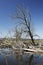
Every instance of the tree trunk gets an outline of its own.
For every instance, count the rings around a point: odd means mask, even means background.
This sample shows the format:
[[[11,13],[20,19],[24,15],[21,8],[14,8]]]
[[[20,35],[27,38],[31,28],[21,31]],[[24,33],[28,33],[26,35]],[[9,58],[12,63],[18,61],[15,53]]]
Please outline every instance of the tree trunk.
[[[33,36],[30,30],[29,29],[29,34],[33,45],[35,46],[35,42],[34,41]]]

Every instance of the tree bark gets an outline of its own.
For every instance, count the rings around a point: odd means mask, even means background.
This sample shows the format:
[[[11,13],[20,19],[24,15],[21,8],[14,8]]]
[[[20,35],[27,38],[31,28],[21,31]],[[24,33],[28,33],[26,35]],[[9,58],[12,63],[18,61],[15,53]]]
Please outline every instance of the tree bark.
[[[33,36],[30,30],[29,29],[29,34],[33,45],[35,46],[35,42],[34,41]]]

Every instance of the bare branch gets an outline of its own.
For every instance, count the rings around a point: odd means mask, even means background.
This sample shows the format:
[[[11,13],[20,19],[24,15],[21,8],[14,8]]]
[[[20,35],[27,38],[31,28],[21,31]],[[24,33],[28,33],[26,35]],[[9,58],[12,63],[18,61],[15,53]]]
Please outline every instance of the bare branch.
[[[33,38],[33,34],[31,30],[31,22],[30,24],[31,20],[31,16],[30,11],[28,15],[29,15],[29,20],[27,20],[26,14],[24,9],[22,7],[18,6],[17,5],[18,10],[16,11],[20,11],[16,13],[17,15],[16,14],[15,18],[20,19],[24,22],[22,24],[26,26],[28,30],[23,31],[25,32],[29,32],[27,33],[29,34],[33,45],[35,45],[34,39]]]
[[[40,36],[36,34],[32,36],[37,36],[39,39]]]

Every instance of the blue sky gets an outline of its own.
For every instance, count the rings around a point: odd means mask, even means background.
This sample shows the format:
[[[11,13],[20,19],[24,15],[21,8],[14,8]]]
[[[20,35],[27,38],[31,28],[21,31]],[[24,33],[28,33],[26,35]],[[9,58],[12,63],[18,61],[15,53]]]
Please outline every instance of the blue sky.
[[[4,37],[7,33],[7,31],[15,27],[16,25],[16,20],[12,20],[10,17],[10,16],[14,11],[15,13],[16,5],[19,4],[20,4],[24,6],[25,9],[25,7],[29,8],[29,9],[31,13],[32,19],[32,23],[34,28],[34,32],[40,36],[40,38],[43,38],[43,0],[0,0],[0,33],[3,33],[1,34],[3,35],[0,34],[0,37]]]

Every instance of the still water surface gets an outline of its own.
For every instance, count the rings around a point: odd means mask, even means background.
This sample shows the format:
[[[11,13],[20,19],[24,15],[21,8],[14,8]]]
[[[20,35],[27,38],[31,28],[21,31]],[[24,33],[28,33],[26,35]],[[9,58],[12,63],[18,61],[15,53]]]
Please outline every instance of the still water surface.
[[[0,49],[0,65],[29,65],[29,59],[31,55],[29,54],[23,54],[22,56],[18,56],[14,53],[10,54],[6,54],[9,53],[11,49]],[[34,55],[32,59],[32,61],[31,65],[43,65],[43,55]]]

